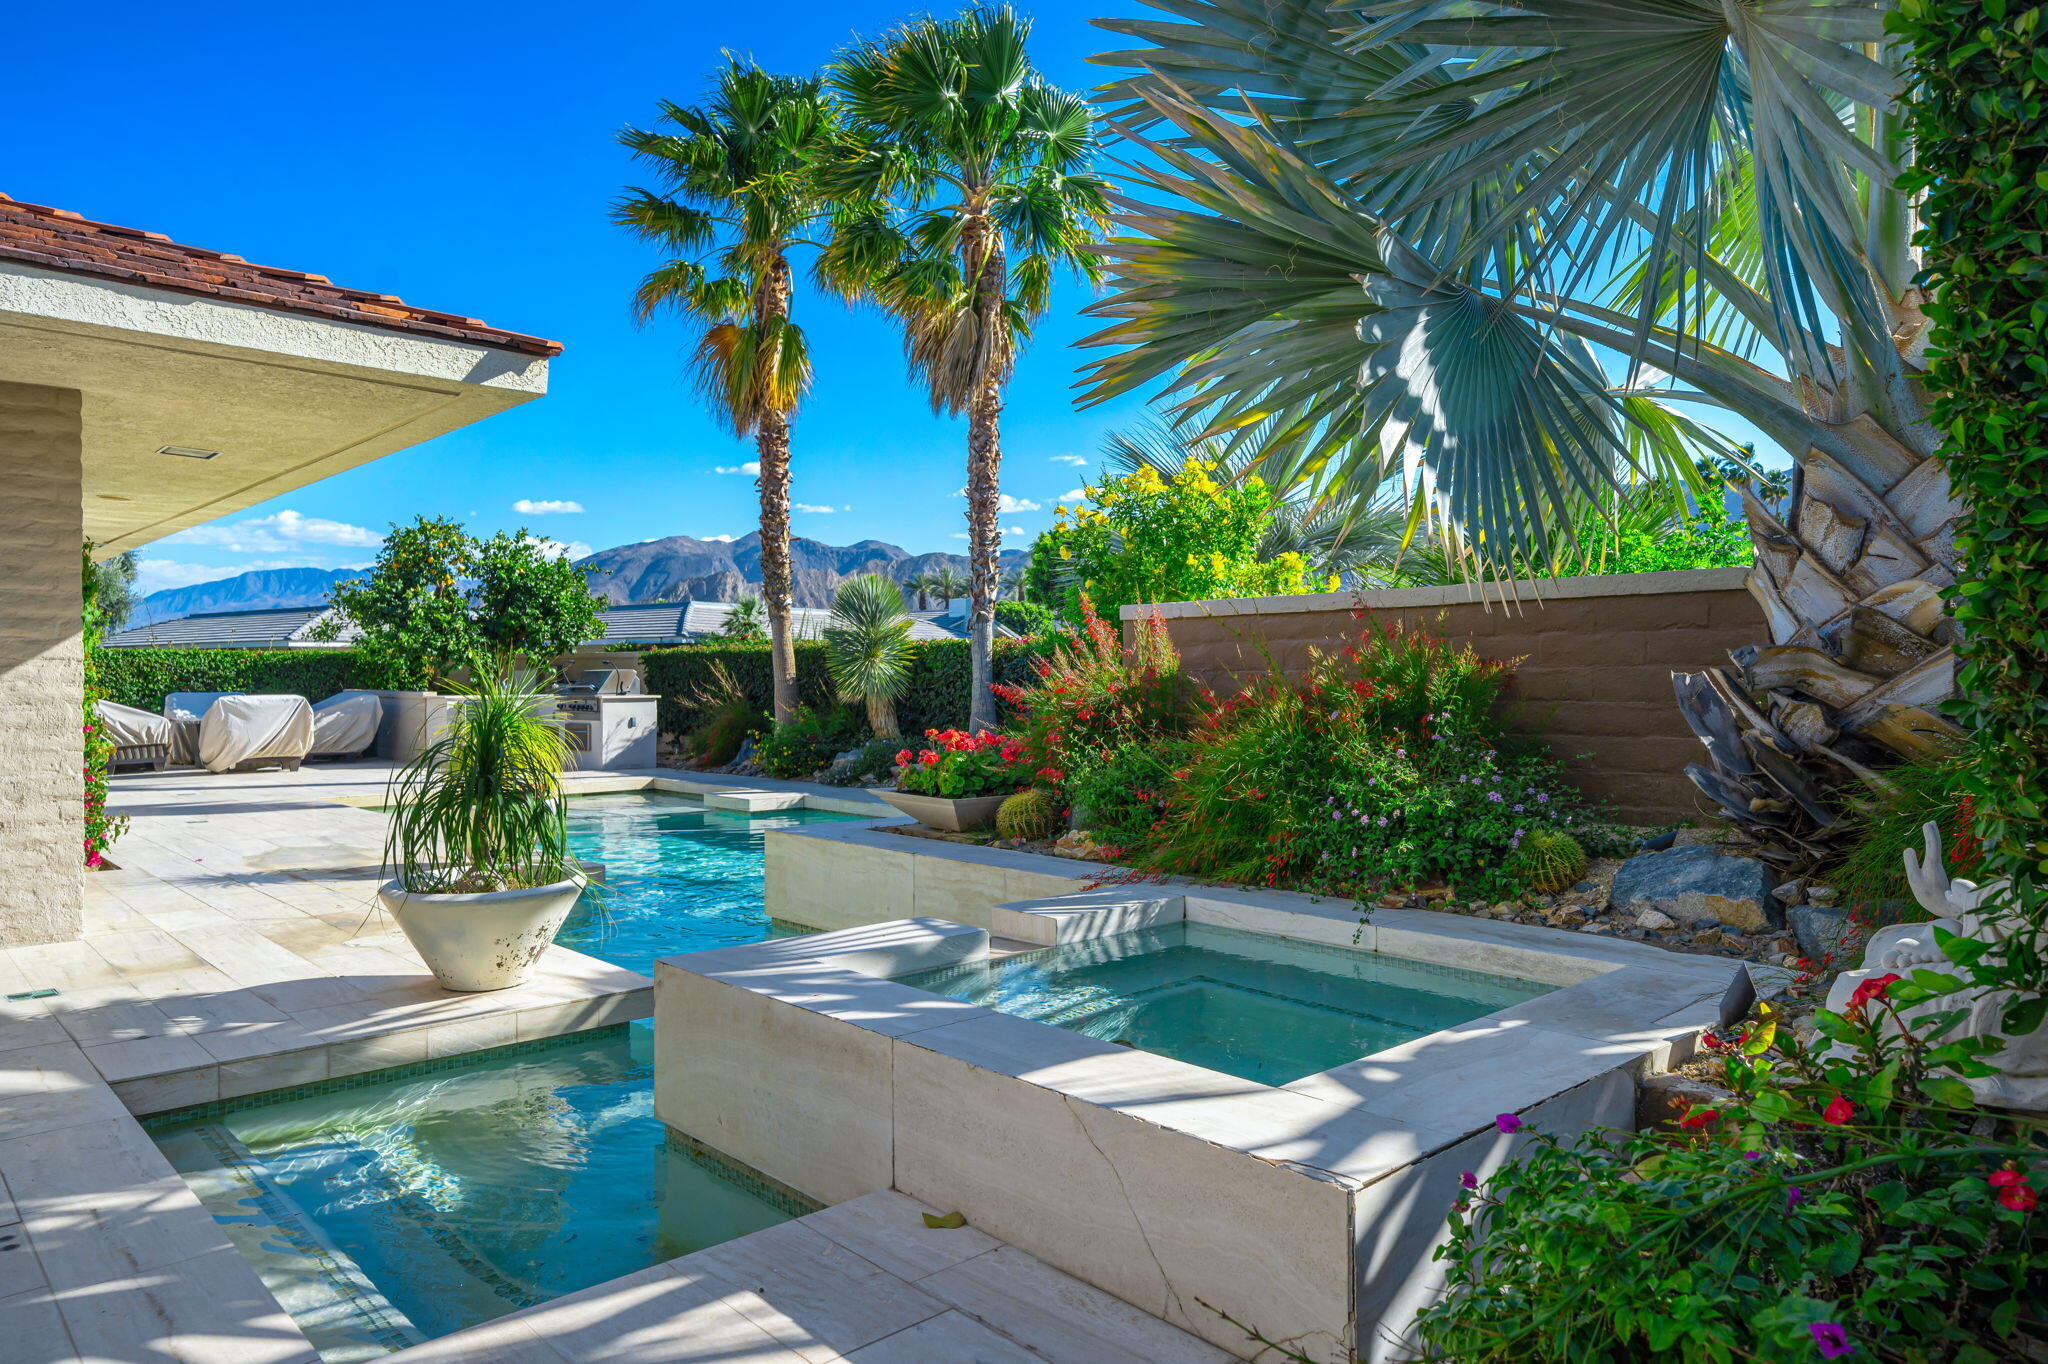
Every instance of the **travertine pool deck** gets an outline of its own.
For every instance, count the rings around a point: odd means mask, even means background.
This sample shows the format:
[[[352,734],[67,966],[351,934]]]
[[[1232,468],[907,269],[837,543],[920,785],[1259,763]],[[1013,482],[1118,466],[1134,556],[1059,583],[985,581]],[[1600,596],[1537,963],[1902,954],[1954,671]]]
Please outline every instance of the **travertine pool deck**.
[[[652,1006],[648,979],[557,946],[528,986],[481,996],[442,991],[374,902],[383,837],[388,764],[369,762],[218,776],[186,768],[116,778],[112,804],[132,819],[108,870],[87,877],[86,934],[73,942],[0,950],[0,995],[55,989],[49,998],[0,1002],[0,1360],[24,1364],[317,1364],[313,1348],[132,1116],[646,1017]],[[926,1231],[919,1206],[892,1193],[842,1206],[392,1356],[407,1361],[747,1361],[751,1364],[922,1361],[1213,1361],[1214,1349],[976,1230]],[[568,776],[572,794],[649,788],[691,792],[741,784],[652,772]],[[884,808],[870,796],[807,789],[812,804],[861,814]],[[747,781],[749,789],[785,790],[796,784]]]

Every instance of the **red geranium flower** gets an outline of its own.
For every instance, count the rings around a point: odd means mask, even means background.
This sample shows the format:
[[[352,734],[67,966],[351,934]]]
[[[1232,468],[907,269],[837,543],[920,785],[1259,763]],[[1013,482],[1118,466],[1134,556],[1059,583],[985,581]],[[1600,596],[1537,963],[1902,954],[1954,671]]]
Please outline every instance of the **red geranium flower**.
[[[2007,1168],[1995,1172],[1988,1177],[1989,1184],[1997,1193],[1998,1203],[2009,1210],[2023,1212],[2031,1211],[2038,1203],[2036,1192],[2028,1185],[2028,1172]]]
[[[1827,1105],[1822,1114],[1823,1121],[1829,1124],[1838,1126],[1846,1124],[1852,1120],[1855,1115],[1855,1106],[1845,1098],[1838,1095]]]

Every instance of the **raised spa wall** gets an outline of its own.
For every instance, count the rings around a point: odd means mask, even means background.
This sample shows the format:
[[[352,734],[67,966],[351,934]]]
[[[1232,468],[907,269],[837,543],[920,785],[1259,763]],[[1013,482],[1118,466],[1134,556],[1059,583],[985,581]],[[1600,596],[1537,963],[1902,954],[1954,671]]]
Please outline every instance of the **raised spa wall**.
[[[670,958],[657,964],[657,1115],[688,1136],[828,1205],[890,1187],[943,1209],[1245,1359],[1262,1348],[1226,1316],[1319,1362],[1402,1359],[1413,1313],[1442,1289],[1442,1267],[1431,1262],[1463,1171],[1490,1172],[1528,1141],[1495,1125],[1502,1112],[1555,1135],[1633,1124],[1635,1078],[1687,1056],[1731,977],[1730,964],[1622,941],[1416,911],[1378,911],[1362,926],[1353,906],[1299,895],[1180,886],[1077,888],[1094,869],[1037,866],[1061,861],[907,838],[875,827],[843,825],[769,835],[770,913],[838,931]],[[987,955],[990,935],[1048,945],[1185,919],[1535,980],[1560,987],[1534,1000],[1282,1087],[1270,1087],[913,989],[888,977]]]

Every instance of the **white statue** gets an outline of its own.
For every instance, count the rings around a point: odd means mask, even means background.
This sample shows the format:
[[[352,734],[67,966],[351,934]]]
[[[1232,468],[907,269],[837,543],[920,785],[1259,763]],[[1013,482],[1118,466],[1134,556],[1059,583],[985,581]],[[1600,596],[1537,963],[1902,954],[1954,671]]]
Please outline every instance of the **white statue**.
[[[1995,943],[2018,927],[2015,916],[1981,912],[1979,907],[1996,903],[2009,887],[2007,880],[1980,887],[1970,880],[1947,877],[1938,827],[1931,822],[1923,825],[1924,859],[1910,850],[1903,853],[1908,881],[1917,901],[1935,917],[1929,922],[1893,925],[1875,931],[1866,948],[1863,968],[1841,972],[1829,991],[1826,1008],[1843,1013],[1860,982],[1888,972],[1908,977],[1914,969],[1952,970],[1954,965],[1935,941],[1935,928],[1960,937]],[[2000,1074],[1965,1081],[1981,1103],[2004,1108],[2048,1112],[2048,1027],[2007,1041],[2003,1050],[1985,1058]],[[2000,1035],[2001,1015],[2011,992],[1975,989],[1900,1008],[1899,1014],[1908,1020],[1966,1005],[1968,1014],[1946,1037]]]

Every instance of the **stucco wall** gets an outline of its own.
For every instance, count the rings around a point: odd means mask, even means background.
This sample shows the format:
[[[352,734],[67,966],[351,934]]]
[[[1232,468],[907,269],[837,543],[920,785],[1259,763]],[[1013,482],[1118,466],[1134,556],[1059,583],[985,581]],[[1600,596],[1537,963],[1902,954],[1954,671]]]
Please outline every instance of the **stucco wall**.
[[[81,396],[73,390],[0,383],[0,585],[0,753],[5,755],[5,777],[0,782],[0,947],[70,939],[79,933],[82,891],[82,752],[81,719],[82,660],[79,552],[82,531]]]
[[[1503,602],[1500,586],[1403,589],[1124,608],[1126,639],[1149,610],[1159,609],[1188,669],[1223,691],[1268,668],[1260,644],[1284,670],[1300,669],[1312,648],[1338,648],[1361,627],[1354,611],[1447,635],[1491,658],[1519,661],[1515,677],[1523,724],[1542,733],[1588,794],[1612,805],[1618,817],[1645,824],[1683,818],[1705,810],[1682,769],[1703,751],[1676,711],[1669,673],[1725,663],[1729,650],[1767,638],[1762,613],[1742,585],[1745,569],[1725,569],[1572,579],[1523,585]]]

